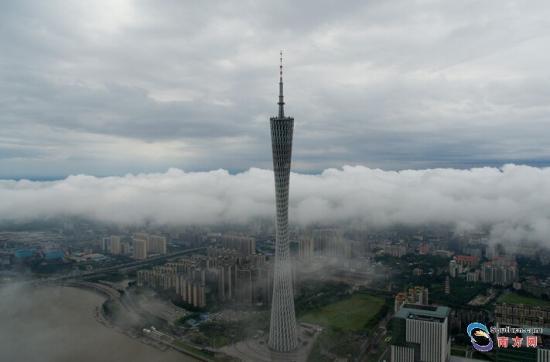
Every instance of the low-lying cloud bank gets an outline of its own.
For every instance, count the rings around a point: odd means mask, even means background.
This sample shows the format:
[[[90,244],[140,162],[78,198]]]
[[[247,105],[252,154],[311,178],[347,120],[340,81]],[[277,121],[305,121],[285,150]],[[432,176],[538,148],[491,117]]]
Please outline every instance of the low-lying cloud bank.
[[[491,225],[492,237],[504,241],[513,242],[521,240],[541,241],[550,246],[550,169],[506,164],[503,168],[441,169],[386,171],[358,166],[346,166],[341,169],[328,169],[318,175],[291,174],[291,221],[302,224],[318,223],[359,222],[374,226],[385,226],[397,223],[416,225],[431,223],[449,223],[465,229]],[[71,176],[63,180],[51,182],[0,180],[0,220],[17,222],[59,216],[82,216],[101,221],[129,224],[151,221],[162,224],[211,224],[221,222],[243,223],[255,218],[274,217],[274,182],[271,170],[253,169],[233,175],[224,170],[205,172],[186,172],[173,168],[165,173],[143,174],[100,178],[83,175]]]

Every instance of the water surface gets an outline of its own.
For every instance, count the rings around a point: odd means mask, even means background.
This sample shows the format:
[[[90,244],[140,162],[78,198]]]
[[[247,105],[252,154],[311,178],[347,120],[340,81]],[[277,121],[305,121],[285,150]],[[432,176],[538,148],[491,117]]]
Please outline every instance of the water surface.
[[[189,357],[174,351],[161,351],[98,323],[94,317],[95,307],[102,304],[104,297],[91,291],[64,287],[43,287],[35,288],[13,285],[0,288],[0,361],[43,362],[94,362],[98,361],[129,362],[176,362],[194,361]]]

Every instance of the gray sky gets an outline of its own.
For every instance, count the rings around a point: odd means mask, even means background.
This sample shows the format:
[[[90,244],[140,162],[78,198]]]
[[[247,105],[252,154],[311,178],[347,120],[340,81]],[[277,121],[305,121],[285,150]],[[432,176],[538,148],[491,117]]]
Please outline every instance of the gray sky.
[[[550,113],[550,1],[319,1],[92,1],[2,1],[0,11],[0,178],[37,177],[62,177],[69,174],[122,175],[128,172],[156,172],[175,167],[188,171],[224,168],[234,172],[254,167],[271,168],[268,117],[276,112],[278,51],[284,48],[287,113],[296,117],[294,170],[310,173],[350,164],[389,169],[447,167],[459,168],[515,162],[541,166],[550,164],[548,120]]]

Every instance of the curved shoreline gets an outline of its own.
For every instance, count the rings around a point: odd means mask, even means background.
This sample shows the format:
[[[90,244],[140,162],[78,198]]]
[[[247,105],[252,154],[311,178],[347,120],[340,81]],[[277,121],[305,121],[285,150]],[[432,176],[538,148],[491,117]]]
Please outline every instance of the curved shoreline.
[[[85,290],[105,297],[102,303],[96,306],[94,310],[94,317],[96,321],[104,326],[124,335],[163,352],[167,350],[169,347],[163,344],[157,343],[149,338],[139,336],[131,333],[127,330],[118,326],[114,323],[111,320],[104,312],[103,306],[109,301],[115,300],[121,305],[128,309],[126,305],[120,302],[120,293],[115,289],[106,285],[97,283],[81,282],[73,282],[69,283],[64,283],[60,284],[61,287]]]
[[[162,353],[159,349],[144,344],[119,330],[108,323],[102,324],[101,306],[107,299],[105,295],[86,289],[49,284],[40,286],[16,285],[0,289],[0,332],[3,337],[0,341],[0,361],[53,362],[73,362],[77,360],[84,362],[106,361],[165,362],[195,361],[196,359],[169,349]]]
[[[139,336],[131,333],[113,323],[108,316],[105,315],[103,309],[104,304],[110,300],[118,301],[125,309],[129,309],[125,303],[120,302],[120,292],[113,288],[104,284],[85,282],[66,282],[57,285],[64,287],[79,289],[89,291],[101,295],[106,298],[101,304],[95,307],[94,316],[97,322],[108,328],[115,330],[115,331],[140,342],[146,345],[154,348],[162,352],[164,352],[171,349],[199,361],[208,362],[212,360],[205,358],[172,343],[164,341],[160,341],[143,336]]]

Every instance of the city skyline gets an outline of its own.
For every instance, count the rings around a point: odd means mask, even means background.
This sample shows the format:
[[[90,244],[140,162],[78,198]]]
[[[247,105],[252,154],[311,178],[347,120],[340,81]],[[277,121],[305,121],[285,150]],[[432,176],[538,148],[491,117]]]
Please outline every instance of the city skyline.
[[[0,360],[34,362],[82,361],[205,361],[303,362],[314,361],[383,362],[550,362],[550,102],[550,52],[546,51],[550,32],[550,1],[461,0],[278,1],[100,0],[89,2],[70,0],[19,0],[0,3]]]

